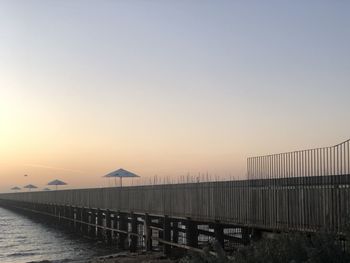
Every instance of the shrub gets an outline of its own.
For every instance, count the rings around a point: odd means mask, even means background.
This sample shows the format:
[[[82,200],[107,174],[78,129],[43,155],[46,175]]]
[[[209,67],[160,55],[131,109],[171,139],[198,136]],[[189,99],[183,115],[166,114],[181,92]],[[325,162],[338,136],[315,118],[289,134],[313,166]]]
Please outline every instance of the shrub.
[[[205,248],[202,253],[193,253],[179,261],[182,263],[261,263],[345,263],[350,262],[350,257],[349,250],[344,248],[338,237],[334,234],[329,232],[324,232],[316,234],[308,235],[297,233],[292,233],[276,234],[274,238],[264,239],[253,243],[248,246],[238,249],[231,255],[227,256],[221,247],[217,242],[212,243],[209,247]],[[216,257],[209,252],[214,249]]]

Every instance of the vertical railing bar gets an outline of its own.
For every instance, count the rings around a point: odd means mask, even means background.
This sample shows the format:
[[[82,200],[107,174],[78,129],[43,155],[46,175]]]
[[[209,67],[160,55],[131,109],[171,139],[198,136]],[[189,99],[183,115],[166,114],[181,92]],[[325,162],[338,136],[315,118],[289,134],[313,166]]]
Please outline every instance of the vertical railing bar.
[[[307,150],[307,177],[309,177],[311,173],[310,170],[311,167],[310,162],[310,150]]]
[[[327,211],[327,205],[326,203],[328,199],[326,198],[327,184],[327,178],[328,174],[327,169],[327,147],[325,147],[324,149],[323,147],[322,157],[323,171],[323,186],[324,204],[324,222],[323,220],[324,227],[327,223],[326,221]]]
[[[336,220],[335,214],[334,212],[336,211],[335,196],[335,192],[334,187],[336,171],[336,147],[332,147],[333,153],[333,158],[332,162],[333,170],[331,183],[332,191],[332,226],[332,231],[336,230],[335,229],[335,218]]]
[[[317,176],[318,175],[317,172],[317,149],[314,149],[313,154],[313,176]]]
[[[302,169],[302,175],[300,179],[301,181],[301,186],[300,190],[302,195],[302,205],[301,218],[302,228],[306,227],[305,226],[304,214],[305,208],[305,203],[304,186],[304,179],[306,175],[305,160],[305,155],[306,157],[305,151],[302,151],[302,165],[301,163]]]
[[[297,204],[298,210],[297,209],[298,217],[298,226],[300,229],[301,225],[301,207],[302,207],[300,203],[300,197],[301,193],[300,189],[301,167],[301,151],[298,151],[297,156],[298,161],[297,162],[297,183],[297,194],[298,200]]]
[[[339,194],[339,187],[341,171],[341,145],[338,145],[337,148],[337,171],[335,188],[336,208],[337,208],[336,213],[336,230],[339,231],[340,221],[341,217],[340,210],[341,202]]]
[[[310,149],[311,160],[310,158],[311,168],[311,176],[315,176],[315,149],[311,150]]]
[[[252,161],[252,176],[251,174],[252,178],[250,179],[254,180],[255,179],[255,175],[256,171],[255,172],[256,166],[255,167],[256,158],[253,158]]]
[[[287,193],[287,201],[288,221],[288,226],[287,224],[288,230],[291,226],[291,217],[290,219],[291,213],[290,195],[291,194],[290,183],[292,180],[292,174],[291,169],[292,171],[292,165],[291,161],[292,157],[292,153],[289,153],[288,156],[288,171],[289,169],[288,176]]]
[[[257,180],[258,178],[258,171],[259,165],[258,167],[259,162],[257,161],[259,161],[259,157],[256,157],[255,162],[255,170],[254,179]]]
[[[349,150],[350,146],[349,148],[350,141],[347,141],[348,156],[348,170],[346,172],[349,176],[350,172],[350,151],[349,153],[350,148]]]
[[[296,219],[295,214],[296,206],[297,204],[295,203],[296,191],[295,183],[296,179],[296,169],[295,164],[296,166],[295,160],[296,152],[293,152],[292,159],[293,157],[292,167],[293,173],[292,171],[293,177],[293,184],[291,186],[291,192],[293,197],[294,203],[292,207],[292,213],[293,217],[292,222],[292,229],[295,230],[296,228]]]
[[[270,227],[274,227],[273,223],[274,221],[274,216],[273,218],[274,213],[274,209],[273,211],[274,205],[274,201],[273,194],[274,188],[273,171],[273,158],[271,155],[269,158],[269,180],[270,182],[269,197],[271,205],[270,210],[270,221],[269,223]]]

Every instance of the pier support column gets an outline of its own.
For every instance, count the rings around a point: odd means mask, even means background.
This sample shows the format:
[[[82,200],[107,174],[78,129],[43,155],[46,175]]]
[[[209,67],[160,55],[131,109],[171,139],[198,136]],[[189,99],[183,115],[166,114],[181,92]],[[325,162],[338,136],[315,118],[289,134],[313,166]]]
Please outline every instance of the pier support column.
[[[103,224],[103,214],[101,210],[99,208],[97,211],[97,238],[98,240],[102,240],[103,238],[103,234],[102,236],[103,228],[102,230]]]
[[[72,206],[70,205],[68,206],[67,207],[67,221],[68,227],[70,230],[73,229],[73,219]]]
[[[162,227],[164,223],[164,222],[163,218],[159,218],[158,217],[157,222],[160,228],[161,227]],[[162,239],[164,238],[164,234],[163,231],[158,231],[158,236],[161,240]]]
[[[186,222],[186,244],[189,246],[196,248],[198,247],[198,231],[197,224],[190,219],[189,218]]]
[[[128,220],[126,215],[122,213],[118,212],[118,230],[122,231],[124,232],[118,232],[118,248],[123,249],[125,249],[128,235]]]
[[[53,215],[53,205],[51,204],[49,204],[47,208],[47,212],[51,215]]]
[[[61,221],[64,226],[68,227],[69,221],[65,218],[67,218],[68,210],[66,205],[62,205],[61,208]]]
[[[69,217],[70,221],[69,219],[70,224],[68,225],[70,225],[70,229],[73,230],[74,228],[74,208],[71,204],[69,207]]]
[[[89,218],[89,213],[88,209],[84,207],[83,209],[82,207],[83,215],[83,221],[82,219],[83,223],[82,228],[83,235],[84,235],[88,236],[89,234],[88,228]]]
[[[81,232],[81,228],[82,224],[81,225],[82,217],[82,209],[78,207],[76,207],[76,229],[75,227],[76,232]]]
[[[106,236],[106,240],[107,244],[111,245],[112,243],[112,231],[110,230],[112,227],[112,222],[110,209],[109,211],[108,208],[105,214],[106,220],[106,228],[107,228],[105,232]]]
[[[52,222],[57,223],[59,220],[59,207],[56,205],[54,205],[53,215],[54,215],[53,219],[54,221]]]
[[[62,211],[62,206],[61,205],[57,205],[57,214],[58,222],[61,223],[63,222],[61,222],[62,220],[61,221]]]
[[[131,252],[135,252],[137,248],[138,240],[138,236],[133,234],[138,234],[137,221],[137,216],[133,213],[130,214],[131,222],[131,233],[133,233],[130,236],[130,250]]]
[[[65,214],[65,206],[63,205],[59,205],[59,220],[60,224],[64,226],[66,222],[65,218],[64,220]]]
[[[172,238],[173,243],[178,243],[179,241],[179,222],[177,221],[173,221],[172,224],[173,233]]]
[[[74,220],[73,225],[73,229],[76,233],[77,229],[77,216],[76,207],[73,207],[73,214]]]
[[[112,229],[114,229],[112,230],[117,229],[118,220],[117,219],[117,215],[114,211],[113,213],[113,217],[111,219]],[[117,233],[116,231],[112,231],[112,243],[115,244],[116,244],[117,238]]]
[[[89,237],[93,239],[97,238],[96,237],[96,223],[95,210],[90,208],[90,209],[89,213],[90,211],[89,224],[90,222],[89,231]]]
[[[68,229],[69,225],[69,219],[68,221],[69,215],[69,211],[68,206],[64,205],[62,207],[62,218],[64,226],[66,226]]]
[[[74,228],[74,210],[73,206],[70,205],[68,208],[69,214],[69,227],[72,231]]]
[[[172,224],[172,242],[174,243],[178,243],[178,239],[179,235],[178,226],[179,226],[178,221],[173,221]]]
[[[146,251],[152,251],[152,229],[150,228],[151,224],[151,219],[149,215],[150,214],[145,214],[144,225],[145,241],[145,245]]]
[[[163,238],[165,241],[170,242],[171,240],[171,231],[170,220],[168,216],[166,215],[165,214],[163,221]],[[171,245],[167,244],[164,244],[163,247],[163,251],[165,255],[169,255],[171,251]]]
[[[56,207],[53,203],[51,206],[51,214],[53,215],[52,219],[53,217],[53,221],[56,221]]]
[[[62,211],[61,215],[61,219],[64,226],[68,228],[69,226],[69,220],[67,220],[68,214],[68,206],[64,205],[62,205],[62,207],[61,211]]]
[[[214,226],[214,233],[216,241],[222,246],[220,247],[224,247],[224,233],[223,229],[224,230],[222,225],[218,223],[217,222]]]
[[[250,241],[250,239],[251,229],[249,228],[243,228],[241,229],[242,233],[242,241],[244,245],[248,245]]]
[[[58,220],[56,222],[60,223],[61,219],[60,220],[61,211],[61,207],[58,205],[56,205],[55,208],[56,208],[55,211],[56,220]]]
[[[262,234],[260,230],[256,229],[252,229],[251,239],[254,241],[257,241],[261,239],[262,238]]]

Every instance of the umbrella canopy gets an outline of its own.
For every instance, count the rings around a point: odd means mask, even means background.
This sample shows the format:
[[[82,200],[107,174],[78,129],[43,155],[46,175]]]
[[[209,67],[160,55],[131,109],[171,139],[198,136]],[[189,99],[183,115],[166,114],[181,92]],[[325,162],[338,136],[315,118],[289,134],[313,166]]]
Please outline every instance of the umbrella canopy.
[[[56,179],[57,180],[54,180],[48,183],[48,185],[54,185],[56,188],[57,191],[57,187],[60,185],[66,185],[68,184],[60,180]]]
[[[55,179],[57,180],[54,180],[48,183],[48,185],[56,185],[54,186],[61,185],[66,185],[68,184],[60,180]]]
[[[23,187],[24,188],[29,189],[29,190],[37,188],[37,186],[30,184]]]
[[[105,177],[141,177],[133,173],[121,168],[122,169],[119,169],[115,171],[111,172],[104,176]]]
[[[12,187],[11,190],[20,190],[22,189],[16,186],[14,187]]]
[[[124,169],[120,168],[121,169],[116,170],[105,175],[104,177],[112,177],[116,178],[119,177],[120,179],[120,186],[122,186],[122,178],[130,178],[141,177],[137,175]]]

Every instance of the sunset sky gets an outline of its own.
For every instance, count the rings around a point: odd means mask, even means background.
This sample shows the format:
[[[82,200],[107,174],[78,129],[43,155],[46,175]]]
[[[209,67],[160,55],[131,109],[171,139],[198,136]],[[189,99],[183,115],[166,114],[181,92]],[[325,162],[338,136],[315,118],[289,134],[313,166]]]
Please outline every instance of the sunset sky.
[[[146,178],[156,175],[176,177],[187,174],[207,173],[222,178],[230,176],[242,179],[245,175],[246,158],[251,156],[333,145],[350,138],[350,1],[232,1],[178,0],[52,1],[0,0],[0,193],[15,185],[22,186],[30,182],[42,188],[49,180],[58,178],[68,182],[71,187],[98,187],[105,184],[101,176],[120,167],[130,170]]]

